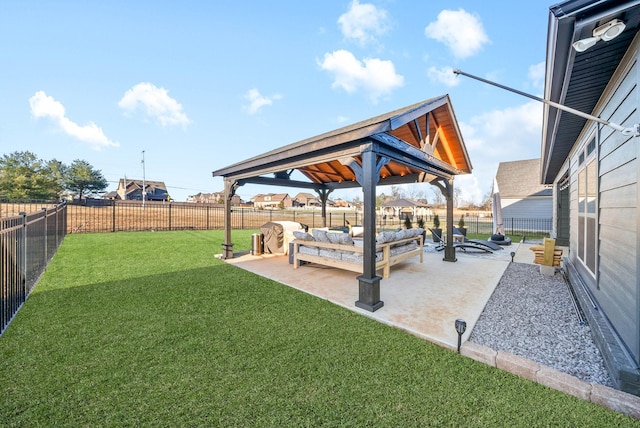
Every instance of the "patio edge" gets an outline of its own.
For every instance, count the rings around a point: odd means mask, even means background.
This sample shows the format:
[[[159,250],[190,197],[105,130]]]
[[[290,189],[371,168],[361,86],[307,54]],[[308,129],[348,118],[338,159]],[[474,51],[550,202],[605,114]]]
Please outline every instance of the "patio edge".
[[[586,382],[568,374],[546,367],[528,359],[503,351],[497,351],[486,346],[467,341],[461,345],[460,354],[466,357],[546,386],[576,397],[627,415],[640,420],[640,397],[613,388],[598,384]]]

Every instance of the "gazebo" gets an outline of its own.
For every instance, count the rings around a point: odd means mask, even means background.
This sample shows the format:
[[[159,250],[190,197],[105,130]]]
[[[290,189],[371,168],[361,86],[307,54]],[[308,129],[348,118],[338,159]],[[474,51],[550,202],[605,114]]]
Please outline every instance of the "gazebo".
[[[317,193],[322,204],[323,225],[326,225],[326,204],[330,193],[337,189],[360,187],[363,191],[364,257],[362,275],[358,276],[359,296],[356,306],[373,312],[383,306],[380,296],[380,277],[376,275],[376,236],[375,223],[377,186],[411,183],[430,183],[441,190],[447,201],[447,246],[444,251],[444,261],[456,261],[452,232],[453,216],[453,188],[455,175],[470,173],[472,166],[448,95],[443,95],[276,149],[215,171],[212,176],[223,176],[225,197],[225,239],[222,258],[234,257],[231,235],[231,199],[238,187],[248,183],[290,187],[313,190]],[[302,178],[291,178],[295,170]]]

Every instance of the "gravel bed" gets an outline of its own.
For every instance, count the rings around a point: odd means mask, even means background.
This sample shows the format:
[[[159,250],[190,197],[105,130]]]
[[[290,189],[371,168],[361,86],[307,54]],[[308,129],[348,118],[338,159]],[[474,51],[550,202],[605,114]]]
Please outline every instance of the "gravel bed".
[[[499,351],[506,351],[569,374],[588,382],[609,386],[613,384],[604,366],[602,357],[592,338],[590,328],[586,323],[581,325],[572,301],[571,294],[562,275],[546,276],[541,274],[538,265],[518,263],[510,263],[471,333],[469,340]]]

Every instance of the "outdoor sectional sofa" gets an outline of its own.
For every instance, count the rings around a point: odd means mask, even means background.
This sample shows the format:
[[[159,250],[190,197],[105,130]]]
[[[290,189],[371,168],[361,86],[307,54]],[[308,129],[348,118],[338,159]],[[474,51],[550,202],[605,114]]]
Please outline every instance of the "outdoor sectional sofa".
[[[320,229],[313,229],[311,233],[297,231],[293,232],[295,239],[293,243],[293,265],[296,270],[304,262],[315,263],[346,270],[363,273],[363,239],[354,239],[347,233],[334,232]],[[390,274],[390,267],[415,256],[420,256],[420,263],[423,263],[423,229],[417,228],[395,231],[384,231],[379,233],[376,238],[376,268],[383,271],[383,278],[388,278]]]

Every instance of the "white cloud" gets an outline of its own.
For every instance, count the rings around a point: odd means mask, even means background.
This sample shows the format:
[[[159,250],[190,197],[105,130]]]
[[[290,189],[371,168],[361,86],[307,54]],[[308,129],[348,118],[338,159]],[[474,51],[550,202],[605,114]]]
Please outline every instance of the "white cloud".
[[[323,60],[319,64],[322,69],[333,74],[334,78],[332,85],[333,88],[341,88],[349,93],[353,93],[360,89],[367,92],[373,103],[377,102],[379,98],[388,94],[394,89],[403,86],[404,82],[404,77],[396,73],[393,62],[374,58],[366,58],[359,62],[351,52],[344,50],[339,50],[331,53],[326,53]]]
[[[89,144],[93,149],[100,150],[106,147],[118,147],[119,143],[109,140],[105,135],[101,128],[91,121],[83,127],[70,120],[66,115],[65,107],[59,102],[52,97],[47,95],[44,91],[37,91],[29,100],[32,115],[36,118],[48,118],[58,125],[61,130],[71,136],[81,141]]]
[[[456,11],[450,10],[444,10],[440,12],[436,21],[428,24],[425,30],[425,35],[442,43],[449,47],[456,58],[466,58],[478,53],[484,44],[491,43],[478,16],[469,13],[462,9]]]
[[[245,99],[249,101],[249,104],[244,107],[247,112],[252,115],[257,113],[261,108],[268,105],[272,105],[273,100],[277,100],[282,98],[282,96],[278,94],[268,97],[261,95],[258,89],[253,88],[253,89],[248,90],[244,97]]]
[[[158,88],[154,84],[146,82],[142,82],[127,90],[122,98],[118,103],[118,106],[127,112],[134,112],[139,109],[144,109],[146,114],[157,121],[162,126],[182,125],[185,126],[192,122],[183,111],[182,105],[168,95],[168,91],[163,88]]]
[[[431,81],[438,82],[450,87],[453,87],[458,85],[460,81],[454,73],[452,67],[444,67],[438,68],[431,66],[427,72],[429,77]]]
[[[541,143],[542,113],[542,103],[531,101],[524,104],[499,110],[486,112],[474,117],[467,123],[460,122],[461,132],[473,166],[472,175],[456,177],[455,187],[460,187],[464,201],[472,197],[475,202],[480,202],[482,197],[490,190],[499,162],[540,158]]]
[[[387,23],[387,13],[385,10],[376,8],[373,4],[368,3],[364,4],[360,4],[357,0],[353,0],[348,11],[339,17],[338,23],[345,38],[355,40],[362,45],[376,41],[376,37],[385,33],[389,27]]]
[[[529,66],[528,76],[532,83],[535,89],[541,92],[544,90],[545,73],[546,69],[546,65],[545,61]]]

